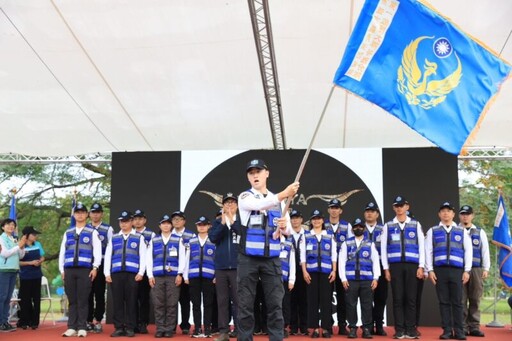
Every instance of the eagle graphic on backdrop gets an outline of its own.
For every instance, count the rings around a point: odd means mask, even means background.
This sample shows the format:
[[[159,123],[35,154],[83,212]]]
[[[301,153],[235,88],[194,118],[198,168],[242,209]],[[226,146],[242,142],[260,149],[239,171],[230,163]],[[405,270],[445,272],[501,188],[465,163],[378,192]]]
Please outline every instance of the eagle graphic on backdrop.
[[[419,66],[417,60],[417,51],[419,43],[426,39],[433,39],[435,37],[421,36],[410,43],[404,50],[402,57],[402,62],[397,72],[398,90],[406,97],[407,101],[410,105],[418,105],[424,109],[429,109],[434,107],[443,102],[451,91],[459,85],[462,75],[462,66],[458,55],[454,53],[457,60],[457,68],[449,75],[445,78],[439,80],[431,78],[438,71],[438,64],[430,61],[426,58],[423,67],[423,71]],[[436,40],[433,45],[434,54],[440,59],[445,58],[451,55],[453,50],[452,46],[448,39],[443,37]]]
[[[338,199],[343,206],[347,202],[348,198],[355,193],[363,191],[362,189],[355,189],[350,191],[339,194],[314,194],[309,196],[304,199],[306,205],[309,199],[319,199],[328,202],[333,199]],[[200,190],[199,192],[207,195],[213,198],[214,201],[217,206],[222,207],[222,201],[223,195],[209,191],[204,190]]]

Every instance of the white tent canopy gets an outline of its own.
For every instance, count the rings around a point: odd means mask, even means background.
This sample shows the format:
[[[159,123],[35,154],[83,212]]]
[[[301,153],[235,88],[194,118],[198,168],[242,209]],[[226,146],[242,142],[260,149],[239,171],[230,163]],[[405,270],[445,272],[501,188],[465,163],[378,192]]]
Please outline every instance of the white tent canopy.
[[[0,120],[3,130],[0,152],[44,156],[76,155],[96,152],[224,149],[229,150],[273,148],[272,140],[247,1],[236,0],[0,0]],[[280,87],[286,141],[289,148],[307,148],[350,34],[364,0],[271,0],[270,9]],[[430,142],[381,109],[336,88],[314,148],[369,147],[402,147],[431,146]],[[512,2],[508,0],[431,0],[431,4],[467,32],[498,52],[505,46],[500,56],[512,62],[512,40],[505,45],[512,28]],[[512,81],[504,83],[501,93],[485,118],[473,146],[512,146]]]

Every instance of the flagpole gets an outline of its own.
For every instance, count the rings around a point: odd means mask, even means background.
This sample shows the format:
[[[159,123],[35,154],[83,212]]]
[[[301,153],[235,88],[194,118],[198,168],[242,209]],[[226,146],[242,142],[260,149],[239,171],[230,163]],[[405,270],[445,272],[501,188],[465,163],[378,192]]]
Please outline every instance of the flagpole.
[[[497,312],[496,314],[497,306],[497,277],[499,273],[498,254],[498,248],[496,245],[495,252],[496,270],[495,275],[493,279],[494,294],[493,311],[493,321],[489,322],[486,326],[486,327],[497,328],[503,328],[504,326],[501,322],[497,321]]]

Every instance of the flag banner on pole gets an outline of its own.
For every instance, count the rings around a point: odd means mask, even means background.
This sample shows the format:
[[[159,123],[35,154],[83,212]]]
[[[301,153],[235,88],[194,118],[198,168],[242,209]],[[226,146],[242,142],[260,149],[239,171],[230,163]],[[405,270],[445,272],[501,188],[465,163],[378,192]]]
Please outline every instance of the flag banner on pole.
[[[11,202],[10,210],[9,214],[9,218],[15,221],[17,221],[16,204],[16,199],[14,194],[13,194]]]
[[[511,242],[512,242],[506,210],[505,204],[502,195],[500,194],[498,202],[498,209],[494,227],[492,243],[499,247],[498,264],[501,278],[508,288],[512,288],[512,249]]]
[[[488,108],[503,82],[510,74],[511,66],[482,44],[471,37],[422,1],[412,0],[366,0],[349,41],[340,65],[334,77],[334,83],[379,106],[401,120],[411,128],[447,152],[458,155],[465,144],[471,140],[470,134],[475,133]]]
[[[73,197],[72,201],[71,216],[70,226],[73,227],[77,226],[76,225],[76,221],[74,217],[74,213],[76,206],[76,197]]]

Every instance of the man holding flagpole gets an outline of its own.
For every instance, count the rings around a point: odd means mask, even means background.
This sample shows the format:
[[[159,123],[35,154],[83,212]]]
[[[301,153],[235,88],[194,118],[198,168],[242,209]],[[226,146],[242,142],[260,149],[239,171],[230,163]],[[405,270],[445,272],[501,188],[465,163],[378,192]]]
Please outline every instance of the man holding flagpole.
[[[511,243],[512,239],[510,233],[507,214],[502,194],[500,193],[499,197],[497,214],[494,227],[492,243],[496,245],[499,249],[498,262],[500,275],[504,283],[508,288],[512,287],[512,248]]]

